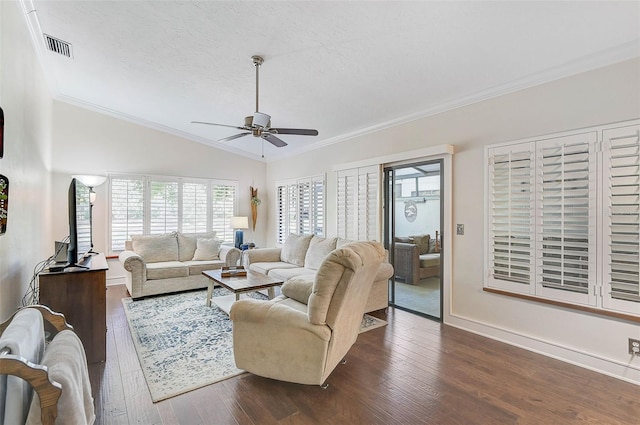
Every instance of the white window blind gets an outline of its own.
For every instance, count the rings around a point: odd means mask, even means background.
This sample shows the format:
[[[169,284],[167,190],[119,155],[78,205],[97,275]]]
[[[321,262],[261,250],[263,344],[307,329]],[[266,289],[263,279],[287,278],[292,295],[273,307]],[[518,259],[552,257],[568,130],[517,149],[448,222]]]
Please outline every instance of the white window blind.
[[[129,178],[123,177],[110,179],[110,195],[111,251],[120,251],[125,249],[125,241],[130,239],[131,235],[144,233],[144,179],[135,177]]]
[[[324,235],[324,214],[325,208],[324,189],[325,183],[323,174],[318,176],[308,177],[293,180],[283,181],[276,183],[277,235],[277,242],[282,245],[290,233]]]
[[[490,210],[491,220],[489,224],[491,234],[489,254],[490,258],[489,276],[494,286],[503,287],[515,286],[519,292],[530,293],[533,279],[534,249],[534,201],[533,197],[534,179],[534,145],[530,143],[519,146],[509,146],[490,150],[489,176],[490,184]]]
[[[233,229],[228,228],[236,207],[237,182],[231,181],[203,179],[185,179],[177,177],[110,175],[109,180],[110,242],[110,252],[119,252],[125,248],[125,241],[135,234],[160,234],[178,230],[187,233],[216,231],[219,239],[228,242],[233,241]]]
[[[604,224],[606,245],[610,248],[605,259],[604,276],[605,306],[612,309],[640,314],[640,285],[639,281],[640,271],[640,125],[636,125],[603,131],[604,177],[608,190],[605,198],[608,202]]]
[[[594,149],[597,139],[595,131],[582,134],[563,137],[537,142],[537,239],[537,293],[547,297],[571,301],[575,303],[595,305],[595,298],[591,289],[595,284],[595,236],[596,224],[595,215],[596,203],[595,178],[596,174]]]
[[[150,196],[149,221],[150,225],[149,234],[163,234],[178,230],[178,213],[179,209],[178,202],[178,182],[151,181],[149,186],[150,188]]]
[[[236,203],[237,189],[237,184],[233,183],[211,182],[211,214],[212,214],[210,230],[217,232],[216,237],[224,241],[233,241],[234,236],[233,231],[230,227],[231,221],[231,217],[233,217]]]
[[[194,233],[207,231],[208,213],[208,185],[205,183],[195,183],[185,182],[182,186],[181,220],[182,226],[182,231],[186,233]]]
[[[353,240],[379,240],[379,181],[380,171],[378,166],[366,167],[339,171],[337,175],[337,228],[338,236]]]
[[[640,121],[602,126],[557,136],[487,147],[488,166],[487,173],[487,286],[595,308],[640,315]]]

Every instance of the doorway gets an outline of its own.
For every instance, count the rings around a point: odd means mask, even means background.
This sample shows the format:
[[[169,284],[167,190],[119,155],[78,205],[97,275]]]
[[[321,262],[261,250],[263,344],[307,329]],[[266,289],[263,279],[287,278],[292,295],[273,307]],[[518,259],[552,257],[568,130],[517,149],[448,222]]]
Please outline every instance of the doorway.
[[[385,245],[389,251],[390,260],[395,271],[390,282],[389,293],[389,302],[391,306],[440,321],[442,320],[443,293],[443,269],[441,253],[444,241],[442,236],[443,222],[443,159],[393,166],[384,167],[385,229]]]

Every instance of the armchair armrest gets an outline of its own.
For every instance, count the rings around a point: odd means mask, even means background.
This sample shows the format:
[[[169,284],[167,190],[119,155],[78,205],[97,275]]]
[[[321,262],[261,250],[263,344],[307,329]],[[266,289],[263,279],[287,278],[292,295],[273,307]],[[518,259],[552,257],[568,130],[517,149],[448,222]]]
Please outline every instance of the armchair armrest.
[[[222,245],[219,254],[219,258],[223,261],[225,261],[225,265],[230,267],[237,266],[242,253],[243,252],[233,246],[227,245]]]
[[[419,271],[420,263],[418,246],[410,243],[405,243],[397,242],[393,245],[395,246],[394,255],[394,265],[396,276],[405,280],[405,283],[413,284],[419,282]]]
[[[281,261],[280,256],[282,248],[258,248],[244,251],[243,265],[248,269],[251,263],[262,262],[276,262]]]

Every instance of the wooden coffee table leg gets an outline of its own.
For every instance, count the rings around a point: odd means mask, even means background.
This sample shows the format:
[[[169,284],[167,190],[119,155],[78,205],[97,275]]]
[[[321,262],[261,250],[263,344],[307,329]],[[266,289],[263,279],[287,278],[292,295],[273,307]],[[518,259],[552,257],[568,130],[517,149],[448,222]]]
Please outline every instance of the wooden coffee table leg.
[[[273,299],[275,296],[275,292],[274,287],[269,287],[268,290],[268,297],[269,299]]]
[[[210,280],[208,283],[208,288],[207,292],[206,305],[207,307],[211,307],[211,301],[214,284],[214,282]]]
[[[237,292],[235,294],[235,299],[237,302],[240,298],[240,294],[241,293]]]

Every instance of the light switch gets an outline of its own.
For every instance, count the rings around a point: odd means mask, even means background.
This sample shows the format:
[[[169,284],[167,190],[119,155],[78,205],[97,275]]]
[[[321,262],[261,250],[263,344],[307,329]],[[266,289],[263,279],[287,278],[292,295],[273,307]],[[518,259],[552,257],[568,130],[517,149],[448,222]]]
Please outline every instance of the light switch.
[[[457,224],[456,227],[456,234],[459,235],[464,235],[464,224]]]

